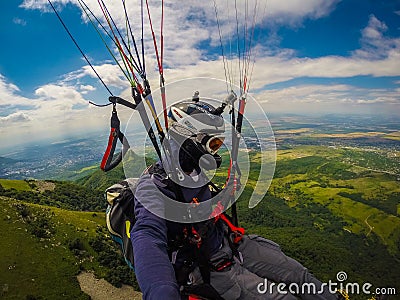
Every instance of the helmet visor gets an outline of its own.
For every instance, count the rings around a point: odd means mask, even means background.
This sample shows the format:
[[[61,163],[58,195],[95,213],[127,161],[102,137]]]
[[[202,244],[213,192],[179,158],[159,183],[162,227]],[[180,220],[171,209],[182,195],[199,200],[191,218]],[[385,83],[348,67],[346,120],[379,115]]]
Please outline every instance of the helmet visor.
[[[205,145],[206,149],[210,154],[214,155],[220,148],[223,145],[224,141],[225,138],[221,136],[213,136],[215,137],[210,137],[207,141]]]

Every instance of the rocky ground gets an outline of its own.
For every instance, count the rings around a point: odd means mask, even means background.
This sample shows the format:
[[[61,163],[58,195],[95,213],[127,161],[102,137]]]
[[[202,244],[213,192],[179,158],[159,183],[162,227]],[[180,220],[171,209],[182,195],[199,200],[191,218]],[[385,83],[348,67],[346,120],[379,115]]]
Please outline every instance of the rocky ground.
[[[90,296],[92,300],[111,300],[115,299],[122,300],[142,300],[142,295],[129,286],[122,286],[121,288],[117,288],[113,286],[104,279],[99,279],[95,278],[94,274],[89,272],[81,272],[77,277],[82,291]]]

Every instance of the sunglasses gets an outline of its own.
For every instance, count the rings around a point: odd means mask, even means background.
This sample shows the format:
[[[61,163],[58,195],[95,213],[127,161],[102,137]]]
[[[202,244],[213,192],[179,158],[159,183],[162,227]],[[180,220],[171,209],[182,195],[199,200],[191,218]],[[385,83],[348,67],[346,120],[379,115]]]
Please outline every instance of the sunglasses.
[[[223,145],[225,137],[221,136],[211,136],[204,133],[200,133],[195,136],[197,142],[201,144],[211,155],[214,155],[220,148]]]
[[[201,144],[207,152],[213,155],[218,151],[223,144],[225,139],[225,137],[221,136],[216,136],[205,133],[195,133],[186,127],[183,126],[177,123],[175,123],[171,126],[174,130],[170,132],[174,132],[178,133],[181,137],[186,137],[190,138],[199,144]]]

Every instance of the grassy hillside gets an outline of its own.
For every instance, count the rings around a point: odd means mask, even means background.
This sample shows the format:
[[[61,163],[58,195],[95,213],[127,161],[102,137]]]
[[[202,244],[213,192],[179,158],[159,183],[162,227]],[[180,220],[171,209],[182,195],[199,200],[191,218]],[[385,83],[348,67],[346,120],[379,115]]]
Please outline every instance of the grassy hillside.
[[[21,191],[31,191],[32,189],[32,187],[26,181],[18,180],[0,179],[0,186],[1,184],[4,189],[13,189]]]
[[[0,221],[0,235],[2,239],[0,250],[0,283],[2,287],[0,294],[0,299],[90,299],[87,295],[81,292],[76,276],[83,270],[93,270],[98,277],[103,277],[118,287],[123,283],[135,285],[133,274],[126,265],[114,244],[109,237],[105,229],[105,222],[104,213],[98,212],[83,212],[66,210],[58,208],[30,203],[0,196],[0,210],[2,214]]]
[[[124,179],[125,177],[122,163],[114,169],[108,172],[105,172],[99,169],[95,170],[94,172],[89,175],[77,180],[77,183],[86,187],[97,189],[104,191],[108,187],[115,183],[120,181]]]
[[[127,176],[132,177],[139,177],[145,168],[143,163],[143,159],[130,150],[124,157],[123,163],[121,163],[116,167],[110,171],[106,172],[102,171],[101,169],[97,169],[89,175],[79,179],[76,182],[86,187],[87,187],[104,191],[108,187],[126,178]],[[148,165],[156,160],[153,158],[146,158]]]
[[[62,223],[58,220],[59,213],[51,217],[53,210],[27,204],[23,207],[17,202],[6,198],[0,197],[0,207],[4,217],[0,219],[0,224],[2,240],[0,267],[0,281],[3,286],[2,299],[58,299],[64,296],[68,299],[89,299],[80,291],[78,283],[75,277],[79,271],[79,262],[68,248],[68,242],[80,234],[73,232],[77,229]],[[33,223],[29,224],[21,215],[29,210],[35,217],[39,215],[44,219],[50,219],[54,228],[55,232],[50,233],[35,231]],[[76,217],[86,221],[89,228],[93,230],[100,220],[94,217],[92,222],[90,217],[81,215]]]
[[[106,204],[103,195],[103,191],[79,185],[72,182],[27,180],[23,181],[0,179],[0,196],[3,196],[37,204],[46,205],[67,209],[86,211],[104,211]]]

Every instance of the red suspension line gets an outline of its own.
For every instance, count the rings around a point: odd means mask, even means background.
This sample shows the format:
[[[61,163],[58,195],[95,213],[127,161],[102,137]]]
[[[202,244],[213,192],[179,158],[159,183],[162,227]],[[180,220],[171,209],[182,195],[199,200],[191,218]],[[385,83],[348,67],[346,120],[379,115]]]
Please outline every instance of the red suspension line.
[[[155,51],[160,75],[161,77],[163,74],[163,69],[162,62],[160,59],[160,57],[158,51],[157,43],[153,27],[150,11],[148,0],[146,0],[146,4],[148,15],[151,32],[152,34]],[[161,27],[163,23],[163,22],[161,19]],[[163,6],[163,1],[162,4]]]
[[[160,87],[162,102],[163,109],[164,123],[166,130],[168,130],[168,121],[166,104],[166,100],[165,85],[163,71],[163,50],[164,46],[163,37],[163,32],[164,10],[164,0],[161,1],[161,13],[160,36],[160,46],[161,44],[160,50],[161,56],[159,54],[156,37],[154,32],[148,0],[146,0],[146,5],[149,21],[151,32],[152,34],[154,47],[158,66],[160,77]]]
[[[115,40],[115,43],[122,57],[122,58],[126,63],[127,64],[135,82],[137,87],[140,94],[143,94],[143,89],[133,69],[132,63],[127,55],[126,55],[122,46],[120,43],[118,38],[114,31],[113,27],[111,23],[107,13],[106,14],[105,7],[101,4],[100,0],[98,0],[98,3],[108,24],[113,35]]]
[[[160,32],[161,50],[161,59],[160,63],[162,68],[163,68],[163,52],[164,48],[163,35],[163,31],[164,13],[164,0],[162,0],[161,17]]]

